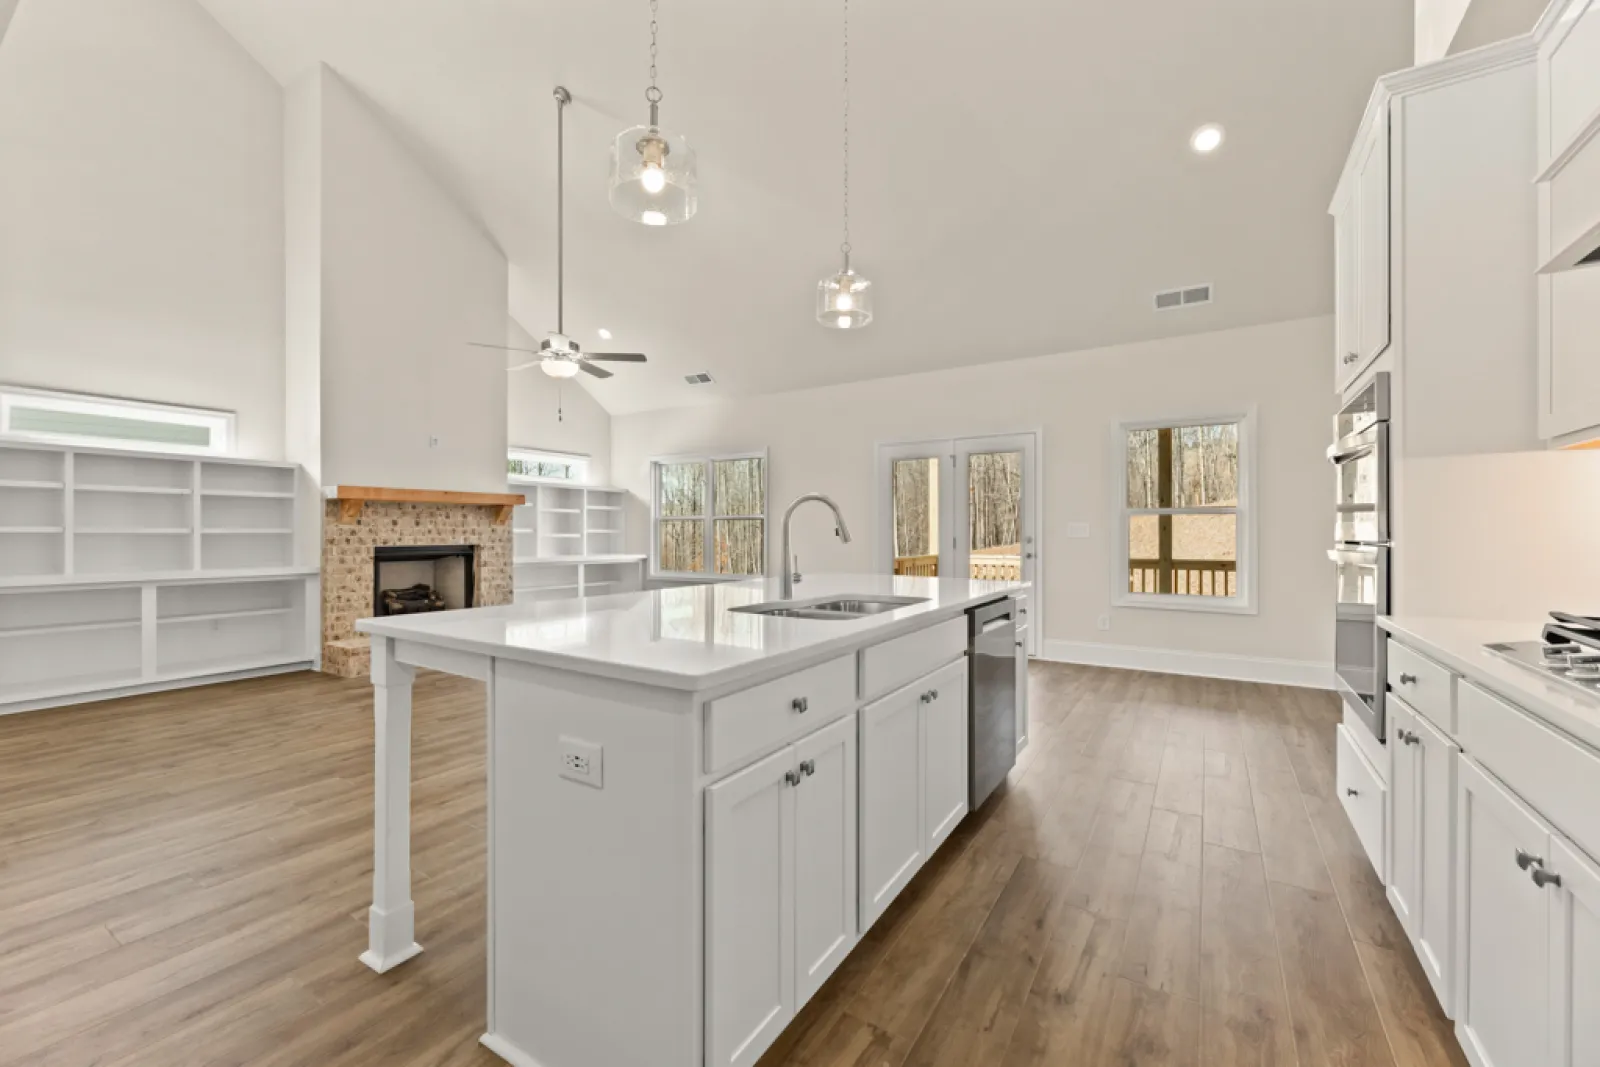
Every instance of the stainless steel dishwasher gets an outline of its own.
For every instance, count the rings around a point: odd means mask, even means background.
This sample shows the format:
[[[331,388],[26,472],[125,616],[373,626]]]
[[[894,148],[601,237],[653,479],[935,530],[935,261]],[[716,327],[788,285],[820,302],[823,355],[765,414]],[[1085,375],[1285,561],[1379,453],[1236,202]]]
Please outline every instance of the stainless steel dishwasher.
[[[969,707],[969,810],[975,811],[1001,783],[1015,764],[1016,754],[1017,602],[1010,597],[968,609]]]

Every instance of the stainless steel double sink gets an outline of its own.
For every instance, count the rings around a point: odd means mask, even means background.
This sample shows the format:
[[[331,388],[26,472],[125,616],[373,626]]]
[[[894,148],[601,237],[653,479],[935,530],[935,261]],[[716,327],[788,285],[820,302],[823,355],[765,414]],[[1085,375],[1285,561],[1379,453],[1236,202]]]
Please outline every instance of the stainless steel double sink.
[[[844,621],[864,618],[925,602],[929,598],[901,596],[865,594],[826,597],[807,600],[779,600],[731,608],[730,611],[786,618]]]

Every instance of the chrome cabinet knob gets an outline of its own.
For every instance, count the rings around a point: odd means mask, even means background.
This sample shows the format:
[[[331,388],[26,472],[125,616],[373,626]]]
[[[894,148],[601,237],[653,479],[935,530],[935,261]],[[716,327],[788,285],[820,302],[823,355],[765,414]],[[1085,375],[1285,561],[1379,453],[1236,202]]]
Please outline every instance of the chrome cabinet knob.
[[[792,787],[800,785],[801,777],[798,771],[790,770],[785,773],[784,779],[787,785]]]
[[[937,700],[939,697],[939,692],[936,688],[930,691],[930,695],[932,700]]]
[[[1359,791],[1352,787],[1347,787],[1345,792],[1347,796],[1354,797],[1359,795]]]
[[[1343,364],[1350,364],[1355,362],[1360,358],[1359,353],[1353,352],[1349,352],[1343,358]]]
[[[1542,858],[1532,854],[1523,849],[1519,848],[1515,851],[1516,862],[1519,868],[1525,871],[1533,867],[1542,867],[1544,862]]]
[[[1399,680],[1402,685],[1415,684],[1417,680],[1416,676],[1411,674],[1403,673],[1399,676]]]
[[[1533,870],[1531,876],[1534,883],[1541,888],[1548,886],[1561,887],[1562,879],[1558,873],[1550,872],[1539,866]]]
[[[807,760],[800,763],[799,767],[801,772],[806,776],[812,776],[815,772],[815,760]]]
[[[805,713],[808,709],[808,698],[802,697],[796,697],[791,703],[793,710],[797,713]]]
[[[1401,740],[1407,745],[1416,745],[1420,743],[1420,736],[1414,732],[1402,730],[1399,733]]]

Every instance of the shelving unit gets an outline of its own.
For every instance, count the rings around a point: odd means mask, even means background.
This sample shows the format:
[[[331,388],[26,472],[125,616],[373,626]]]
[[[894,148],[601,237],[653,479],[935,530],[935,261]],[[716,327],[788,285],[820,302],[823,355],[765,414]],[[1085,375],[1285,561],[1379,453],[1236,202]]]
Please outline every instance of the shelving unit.
[[[292,465],[91,448],[82,449],[7,441],[0,446],[0,713],[210,680],[234,674],[310,667],[318,657],[319,567],[295,564],[299,470]]]
[[[517,602],[575,598],[633,591],[642,587],[644,555],[626,552],[626,492],[616,488],[536,482],[514,482],[512,490],[526,494],[529,503],[513,510],[514,594]]]

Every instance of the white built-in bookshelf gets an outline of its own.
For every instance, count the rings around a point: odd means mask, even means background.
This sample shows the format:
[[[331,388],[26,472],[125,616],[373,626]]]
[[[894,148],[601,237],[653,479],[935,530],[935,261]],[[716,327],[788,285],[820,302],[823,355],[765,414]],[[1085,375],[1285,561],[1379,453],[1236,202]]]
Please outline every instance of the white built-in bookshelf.
[[[516,482],[510,488],[527,496],[527,503],[514,509],[514,597],[519,602],[598,596],[638,590],[642,586],[644,554],[626,552],[625,530],[626,492],[616,488],[540,482]]]
[[[299,471],[295,465],[0,441],[0,713],[85,699],[116,691],[150,689],[247,672],[310,665],[320,636],[317,566],[296,561]]]

